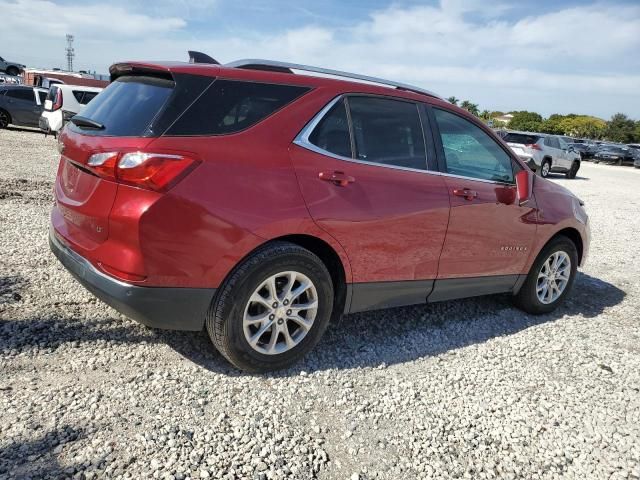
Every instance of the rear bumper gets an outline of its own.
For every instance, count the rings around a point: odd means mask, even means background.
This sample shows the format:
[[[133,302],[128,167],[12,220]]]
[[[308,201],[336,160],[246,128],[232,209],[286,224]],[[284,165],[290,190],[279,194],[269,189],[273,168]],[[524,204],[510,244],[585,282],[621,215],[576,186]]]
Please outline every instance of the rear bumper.
[[[146,287],[128,284],[107,276],[98,270],[87,260],[62,243],[56,236],[51,226],[49,237],[50,248],[58,259],[80,284],[101,300],[126,316],[150,327],[164,329],[200,331],[203,327],[206,314],[216,289],[200,288]]]
[[[50,129],[48,121],[45,117],[41,116],[39,118],[39,128],[43,131],[47,133],[51,130]]]

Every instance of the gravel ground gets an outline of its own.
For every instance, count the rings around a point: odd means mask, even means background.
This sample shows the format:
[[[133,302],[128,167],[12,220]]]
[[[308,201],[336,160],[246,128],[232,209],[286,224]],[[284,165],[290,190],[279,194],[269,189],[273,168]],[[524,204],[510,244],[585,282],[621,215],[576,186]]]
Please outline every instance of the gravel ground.
[[[571,478],[640,478],[640,256],[636,241],[640,232],[640,169],[585,164],[576,180],[553,177],[583,197],[592,220],[593,239],[589,262],[578,278],[569,302],[554,314],[530,317],[511,307],[506,295],[352,315],[330,328],[320,345],[297,367],[277,374],[258,376],[237,373],[214,350],[205,334],[156,331],[129,321],[85,292],[56,261],[47,246],[48,215],[57,160],[54,139],[29,130],[0,130],[0,478],[233,478],[256,479]]]

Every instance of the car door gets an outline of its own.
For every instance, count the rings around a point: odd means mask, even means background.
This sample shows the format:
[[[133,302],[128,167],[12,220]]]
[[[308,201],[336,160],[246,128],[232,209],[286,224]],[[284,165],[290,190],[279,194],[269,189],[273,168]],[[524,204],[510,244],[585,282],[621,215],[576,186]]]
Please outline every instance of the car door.
[[[30,88],[17,88],[8,90],[5,94],[10,113],[15,124],[30,126],[37,126],[40,113],[42,108],[36,102],[34,90]]]
[[[467,118],[447,110],[433,107],[430,111],[436,143],[440,156],[440,164],[450,197],[451,211],[447,233],[439,264],[438,277],[431,300],[438,300],[506,291],[512,288],[524,270],[536,233],[536,212],[533,199],[527,205],[520,205],[517,199],[514,177],[516,172],[523,168],[512,157],[488,132]]]
[[[341,244],[349,257],[354,285],[351,311],[388,306],[424,302],[437,275],[438,262],[446,231],[449,214],[449,199],[443,176],[428,169],[427,155],[435,168],[435,151],[431,140],[425,138],[422,122],[427,121],[422,106],[412,102],[383,97],[352,95],[335,99],[308,124],[295,140],[290,152],[305,202],[314,221]]]

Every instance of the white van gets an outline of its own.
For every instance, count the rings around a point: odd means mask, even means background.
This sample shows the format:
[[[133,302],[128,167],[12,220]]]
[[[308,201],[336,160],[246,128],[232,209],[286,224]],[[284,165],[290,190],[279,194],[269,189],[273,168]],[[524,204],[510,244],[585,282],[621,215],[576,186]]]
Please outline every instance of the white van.
[[[44,110],[40,117],[39,124],[40,129],[47,133],[51,132],[56,133],[60,131],[64,125],[70,118],[79,113],[84,107],[88,103],[104,89],[100,88],[61,84],[51,86],[47,95],[44,106]]]

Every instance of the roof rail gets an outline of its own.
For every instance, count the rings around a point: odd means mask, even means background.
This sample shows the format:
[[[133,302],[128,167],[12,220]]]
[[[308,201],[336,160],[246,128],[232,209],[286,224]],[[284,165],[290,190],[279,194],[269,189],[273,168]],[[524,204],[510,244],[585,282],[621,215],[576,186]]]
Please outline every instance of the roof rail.
[[[443,98],[434,92],[406,84],[369,76],[305,65],[270,60],[256,59],[242,59],[225,64],[226,67],[249,69],[274,71],[282,73],[293,73],[293,70],[305,71],[363,81],[393,87],[397,89],[404,90],[440,99]]]

